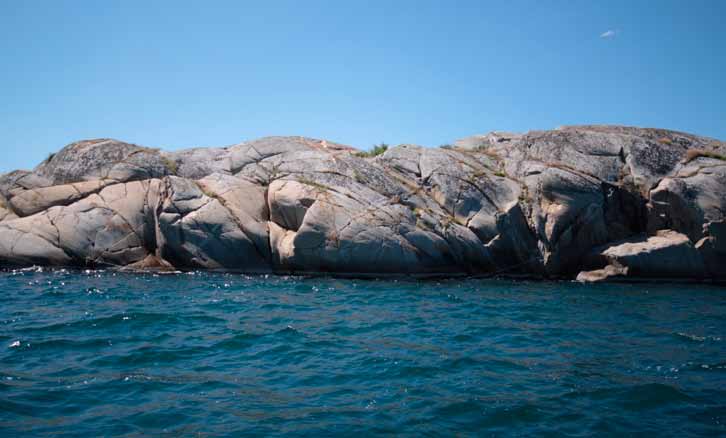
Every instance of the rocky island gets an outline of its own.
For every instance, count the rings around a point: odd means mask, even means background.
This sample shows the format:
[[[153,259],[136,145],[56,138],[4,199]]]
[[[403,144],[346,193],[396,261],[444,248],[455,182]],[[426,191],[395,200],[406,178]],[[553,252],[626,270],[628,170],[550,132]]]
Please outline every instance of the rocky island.
[[[110,267],[141,270],[196,269],[257,273],[297,273],[528,276],[542,278],[575,278],[585,281],[626,278],[726,279],[726,142],[668,130],[610,126],[575,126],[520,134],[498,132],[466,138],[436,149],[402,144],[375,156],[335,142],[299,137],[270,137],[221,148],[200,148],[168,152],[105,138],[71,143],[30,171],[15,171],[0,176],[0,266]]]

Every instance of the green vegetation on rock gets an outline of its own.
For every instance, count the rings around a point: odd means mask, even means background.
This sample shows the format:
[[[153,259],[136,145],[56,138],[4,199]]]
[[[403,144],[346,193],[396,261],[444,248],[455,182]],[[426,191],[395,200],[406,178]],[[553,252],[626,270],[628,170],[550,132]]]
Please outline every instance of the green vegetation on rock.
[[[367,151],[362,151],[355,154],[356,156],[368,158],[377,156],[382,154],[388,150],[389,145],[383,142],[379,144],[373,146],[371,150]]]

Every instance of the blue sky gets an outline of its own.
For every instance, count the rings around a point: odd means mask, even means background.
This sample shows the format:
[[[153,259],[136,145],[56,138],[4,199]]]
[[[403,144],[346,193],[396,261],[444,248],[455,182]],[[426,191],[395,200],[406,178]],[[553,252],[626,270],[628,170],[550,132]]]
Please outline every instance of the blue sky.
[[[324,138],[364,148],[376,142],[440,145],[468,135],[496,130],[520,131],[552,128],[565,124],[604,123],[673,128],[726,140],[726,1],[376,1],[90,1],[36,1],[0,0],[0,147],[3,153],[0,171],[31,167],[69,142],[86,138],[110,137],[149,146],[171,149],[196,146],[220,146],[268,135],[300,135]]]

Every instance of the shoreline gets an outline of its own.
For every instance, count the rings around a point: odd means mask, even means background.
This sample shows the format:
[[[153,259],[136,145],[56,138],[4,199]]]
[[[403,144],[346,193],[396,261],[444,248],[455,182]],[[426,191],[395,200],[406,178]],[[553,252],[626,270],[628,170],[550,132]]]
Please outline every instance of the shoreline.
[[[573,278],[563,277],[546,277],[527,275],[497,275],[458,273],[429,273],[417,274],[395,273],[345,273],[323,272],[281,271],[258,272],[237,270],[210,270],[188,269],[166,270],[142,269],[134,269],[110,267],[106,268],[100,267],[92,268],[73,266],[64,267],[60,266],[43,266],[38,265],[23,267],[0,267],[0,273],[33,272],[63,272],[80,274],[89,273],[104,272],[133,275],[176,276],[203,274],[254,277],[265,277],[272,276],[277,278],[292,277],[307,279],[329,279],[379,281],[387,281],[404,280],[430,282],[440,281],[473,280],[483,280],[538,283],[571,283],[585,285],[608,284],[650,284],[726,286],[726,280],[714,279],[700,279],[677,277],[627,277],[609,278],[594,282],[579,281]]]

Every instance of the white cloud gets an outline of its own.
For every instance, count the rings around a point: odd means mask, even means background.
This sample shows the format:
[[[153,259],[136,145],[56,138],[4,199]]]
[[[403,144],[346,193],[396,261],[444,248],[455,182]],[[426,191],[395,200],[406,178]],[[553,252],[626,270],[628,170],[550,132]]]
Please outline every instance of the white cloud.
[[[610,29],[612,30],[607,30],[607,31],[601,34],[600,33],[600,38],[606,39],[610,39],[615,37],[619,31],[615,30]]]

